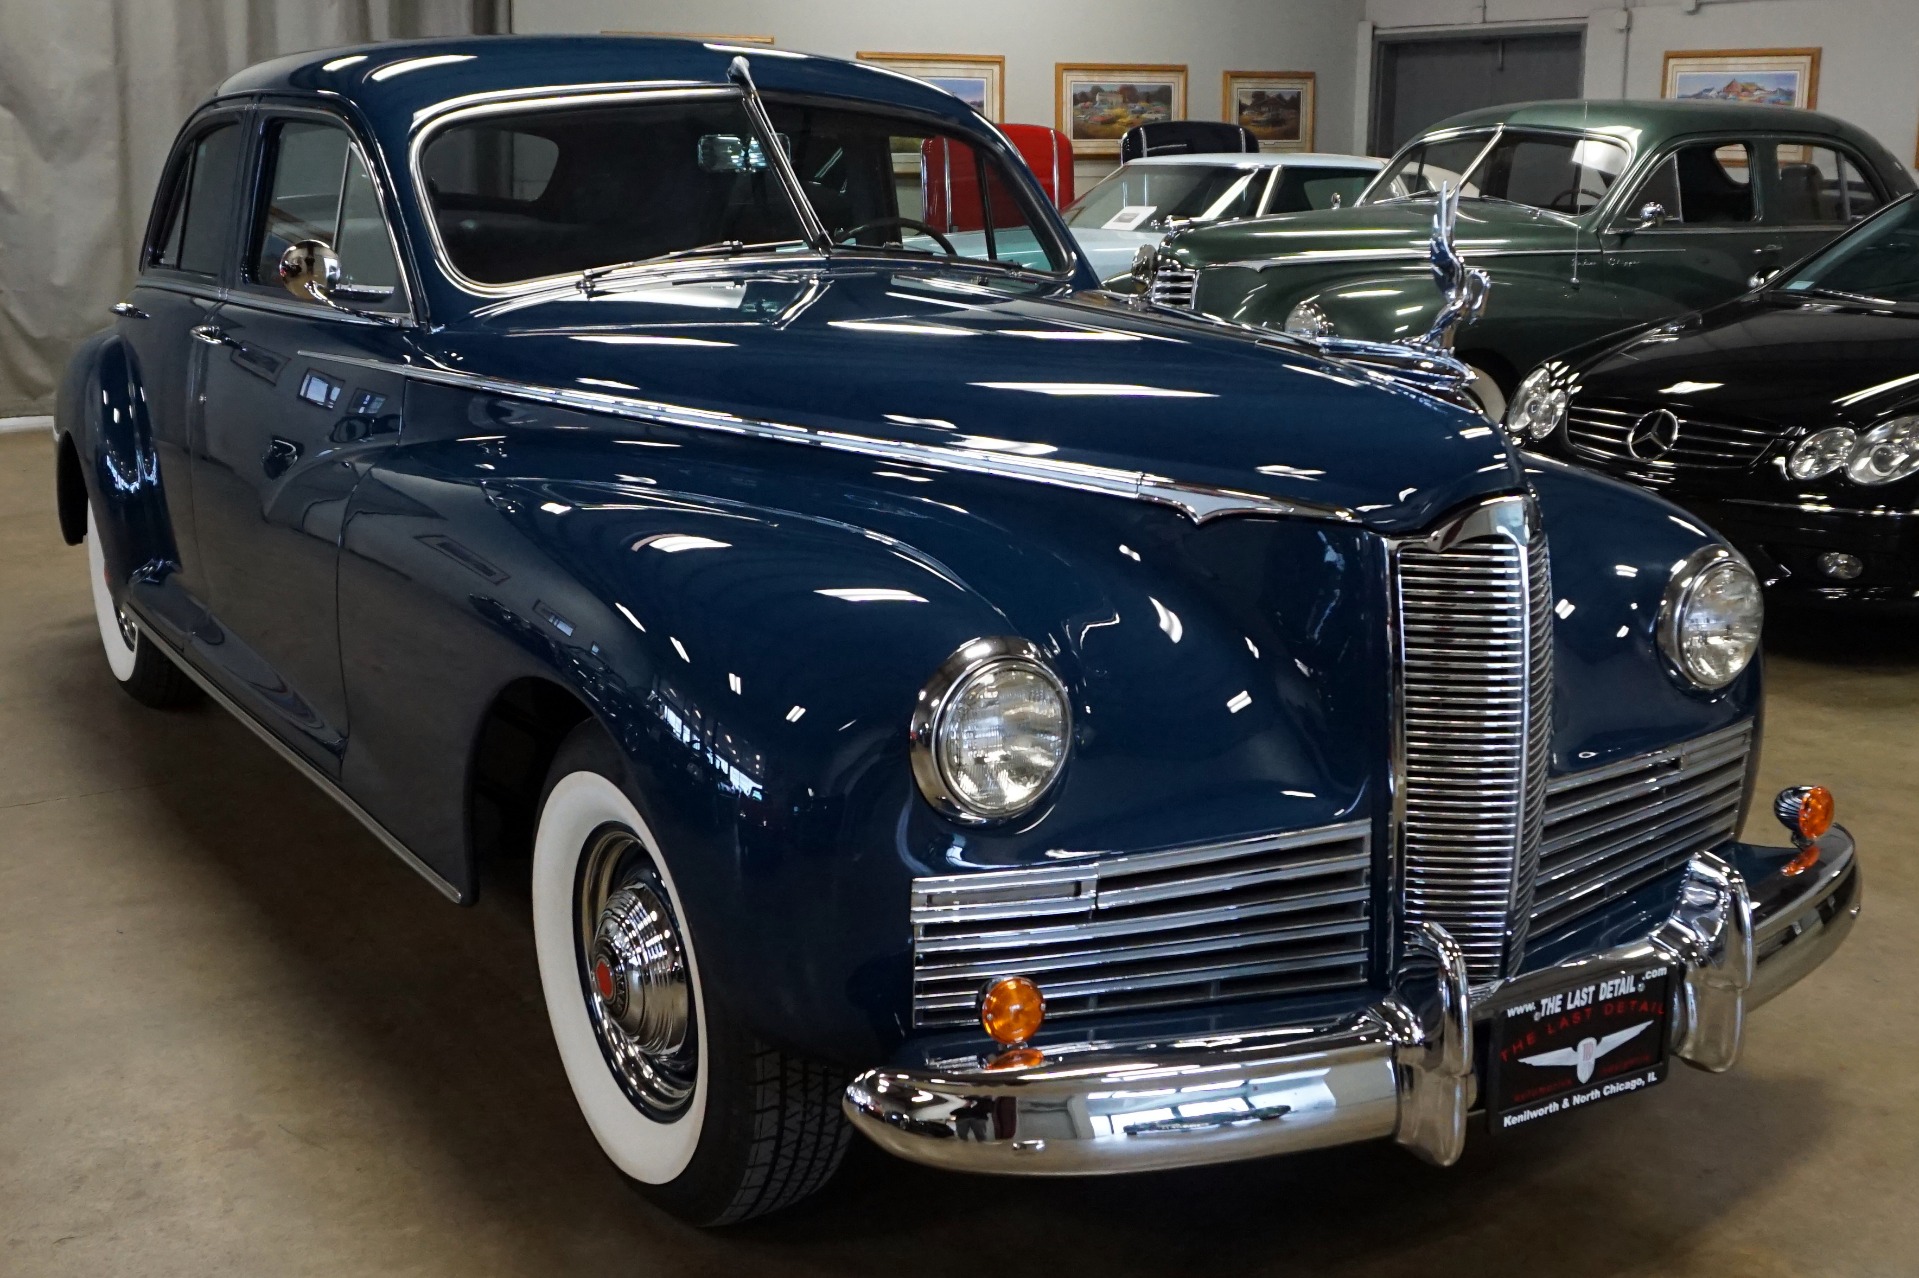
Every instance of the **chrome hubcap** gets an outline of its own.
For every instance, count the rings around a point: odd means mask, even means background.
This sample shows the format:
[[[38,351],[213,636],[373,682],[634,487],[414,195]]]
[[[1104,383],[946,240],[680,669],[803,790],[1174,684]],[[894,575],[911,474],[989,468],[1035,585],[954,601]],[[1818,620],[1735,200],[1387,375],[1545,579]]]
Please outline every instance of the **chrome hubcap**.
[[[579,902],[579,948],[585,997],[600,1045],[613,1074],[631,1100],[650,1116],[664,1121],[680,1116],[691,1097],[697,1073],[697,1027],[682,931],[650,855],[630,832],[611,827],[596,834],[583,855]]]

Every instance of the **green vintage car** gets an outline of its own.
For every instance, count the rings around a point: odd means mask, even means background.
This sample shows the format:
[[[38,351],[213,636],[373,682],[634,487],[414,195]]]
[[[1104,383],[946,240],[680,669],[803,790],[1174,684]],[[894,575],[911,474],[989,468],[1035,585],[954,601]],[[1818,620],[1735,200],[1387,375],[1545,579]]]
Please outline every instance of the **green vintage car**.
[[[1542,360],[1620,328],[1720,303],[1824,244],[1850,224],[1915,186],[1907,171],[1878,141],[1850,124],[1818,112],[1707,101],[1573,101],[1510,105],[1458,115],[1419,135],[1393,158],[1352,207],[1238,221],[1177,233],[1139,267],[1154,301],[1242,323],[1372,341],[1447,343],[1435,319],[1443,300],[1428,257],[1436,195],[1443,184],[1461,192],[1456,246],[1468,265],[1489,273],[1492,285],[1474,321],[1451,337],[1455,354],[1474,370],[1473,392],[1496,419],[1520,378]]]

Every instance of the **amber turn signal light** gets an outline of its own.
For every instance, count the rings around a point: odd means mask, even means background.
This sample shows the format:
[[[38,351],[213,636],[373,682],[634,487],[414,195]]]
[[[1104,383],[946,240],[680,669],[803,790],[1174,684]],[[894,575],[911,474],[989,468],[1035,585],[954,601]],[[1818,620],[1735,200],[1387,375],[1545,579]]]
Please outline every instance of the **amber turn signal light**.
[[[1797,846],[1804,848],[1831,830],[1835,815],[1835,799],[1827,787],[1815,786],[1790,787],[1781,791],[1775,800],[1774,811],[1776,816],[1792,835]]]
[[[994,979],[985,989],[980,1000],[980,1021],[986,1032],[1002,1046],[1016,1047],[1025,1043],[1038,1031],[1044,1016],[1044,999],[1036,983],[1025,977],[1011,976]]]

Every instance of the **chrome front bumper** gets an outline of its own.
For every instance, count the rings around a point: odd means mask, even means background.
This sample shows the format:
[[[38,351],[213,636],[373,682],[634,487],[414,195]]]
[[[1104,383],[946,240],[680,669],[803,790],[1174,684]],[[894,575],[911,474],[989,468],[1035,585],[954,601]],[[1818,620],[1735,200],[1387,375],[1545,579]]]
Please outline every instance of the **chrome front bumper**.
[[[1460,1157],[1476,1095],[1474,1027],[1498,1009],[1618,968],[1668,962],[1678,973],[1669,1024],[1671,1054],[1705,1071],[1724,1072],[1737,1059],[1746,1011],[1771,999],[1821,963],[1843,941],[1860,908],[1861,884],[1851,836],[1837,827],[1821,840],[1822,860],[1802,877],[1768,879],[1757,896],[1729,862],[1708,853],[1690,863],[1669,918],[1645,938],[1473,991],[1460,952],[1443,930],[1427,923],[1415,942],[1425,975],[1408,978],[1392,996],[1334,1024],[1277,1027],[1213,1038],[1097,1044],[1022,1069],[880,1068],[863,1073],[848,1086],[842,1106],[855,1128],[893,1154],[940,1168],[1008,1174],[1057,1175],[1143,1171],[1252,1158],[1387,1137],[1427,1160],[1445,1166]]]

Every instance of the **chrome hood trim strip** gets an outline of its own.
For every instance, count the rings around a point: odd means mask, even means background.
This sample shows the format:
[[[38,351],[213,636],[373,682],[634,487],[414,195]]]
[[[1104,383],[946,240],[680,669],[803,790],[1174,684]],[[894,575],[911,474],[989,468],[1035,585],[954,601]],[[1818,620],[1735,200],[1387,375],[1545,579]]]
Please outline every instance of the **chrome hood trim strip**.
[[[1211,486],[1186,483],[1150,473],[1049,458],[1012,457],[962,447],[920,444],[769,421],[620,395],[552,387],[426,366],[403,364],[303,349],[300,358],[375,370],[417,381],[653,423],[826,449],[832,451],[1078,490],[1157,504],[1177,509],[1199,525],[1221,516],[1246,514],[1297,517],[1348,523],[1362,522],[1354,511]]]

